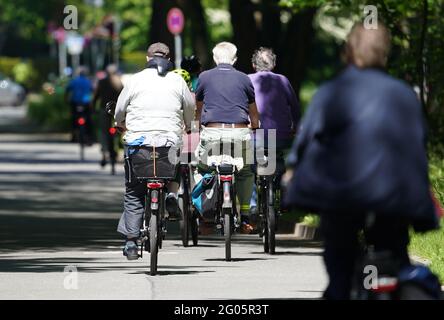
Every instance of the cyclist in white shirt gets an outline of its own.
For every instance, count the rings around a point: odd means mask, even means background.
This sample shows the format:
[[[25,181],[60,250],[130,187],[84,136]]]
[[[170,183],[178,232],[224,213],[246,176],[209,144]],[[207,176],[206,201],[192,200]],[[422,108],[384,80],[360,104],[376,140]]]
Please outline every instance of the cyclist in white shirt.
[[[132,76],[120,94],[116,106],[115,117],[116,125],[126,132],[124,136],[125,154],[127,156],[129,146],[135,146],[146,145],[158,147],[181,147],[183,131],[190,131],[191,123],[194,116],[195,105],[194,100],[187,85],[181,76],[171,71],[173,66],[169,59],[169,49],[164,43],[155,43],[149,46],[147,53],[147,68]],[[131,174],[130,169],[125,162],[125,169],[126,189],[124,197],[124,209],[117,230],[126,237],[124,255],[130,260],[138,259],[137,239],[139,235],[144,209],[144,199],[146,192],[146,184],[138,182],[137,179],[129,179]],[[166,206],[171,218],[178,218],[177,194],[178,182],[170,182],[168,187],[169,193],[166,199]]]

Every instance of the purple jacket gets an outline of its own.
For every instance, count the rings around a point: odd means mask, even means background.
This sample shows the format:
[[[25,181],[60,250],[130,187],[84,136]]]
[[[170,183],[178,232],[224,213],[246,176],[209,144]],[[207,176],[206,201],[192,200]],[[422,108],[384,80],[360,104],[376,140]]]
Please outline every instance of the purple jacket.
[[[260,71],[249,75],[254,87],[256,103],[260,114],[261,128],[266,129],[277,129],[277,139],[285,139],[292,138],[300,120],[300,106],[295,93],[289,81],[285,76],[268,71]]]

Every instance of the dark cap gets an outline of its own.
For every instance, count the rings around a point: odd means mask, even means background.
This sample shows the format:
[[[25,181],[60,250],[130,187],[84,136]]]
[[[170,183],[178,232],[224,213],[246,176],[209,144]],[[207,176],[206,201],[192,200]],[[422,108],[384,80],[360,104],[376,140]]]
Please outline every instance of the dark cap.
[[[168,46],[163,43],[159,42],[151,44],[148,48],[147,52],[147,56],[150,58],[157,56],[167,58],[169,57],[170,51],[168,47]]]

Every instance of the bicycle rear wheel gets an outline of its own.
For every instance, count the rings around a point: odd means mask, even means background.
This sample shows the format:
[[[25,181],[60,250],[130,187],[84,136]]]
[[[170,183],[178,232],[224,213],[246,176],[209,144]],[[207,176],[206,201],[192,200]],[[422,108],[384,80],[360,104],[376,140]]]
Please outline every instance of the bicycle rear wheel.
[[[150,219],[149,226],[150,256],[150,275],[153,276],[157,274],[158,242],[158,236],[159,238],[158,229],[158,218],[157,213],[152,212]]]
[[[181,233],[182,243],[184,247],[188,247],[190,230],[190,219],[191,221],[189,204],[190,202],[189,197],[188,190],[185,185],[181,187],[182,193],[179,197],[178,202],[182,217],[182,218],[179,223],[180,225],[180,229]]]
[[[193,241],[193,245],[196,246],[198,245],[199,224],[199,219],[195,213],[194,212],[191,216],[190,225],[192,241]]]
[[[85,152],[84,152],[86,140],[84,127],[81,125],[78,130],[78,134],[79,134],[78,138],[80,147],[80,160],[83,161],[85,160],[85,155],[84,157]]]
[[[269,236],[268,225],[267,212],[268,208],[267,189],[262,180],[259,185],[260,185],[259,200],[259,210],[261,234],[264,250],[265,253],[269,253],[269,242],[268,240]]]
[[[224,214],[224,227],[225,247],[225,260],[227,261],[231,261],[231,244],[232,224],[232,214],[231,209],[225,209],[223,210]]]
[[[274,191],[273,190],[273,185],[272,181],[269,181],[267,191],[267,198],[266,196],[267,202],[266,212],[267,230],[267,239],[269,251],[270,254],[275,254],[275,248],[276,226],[276,217],[275,210],[273,204]]]

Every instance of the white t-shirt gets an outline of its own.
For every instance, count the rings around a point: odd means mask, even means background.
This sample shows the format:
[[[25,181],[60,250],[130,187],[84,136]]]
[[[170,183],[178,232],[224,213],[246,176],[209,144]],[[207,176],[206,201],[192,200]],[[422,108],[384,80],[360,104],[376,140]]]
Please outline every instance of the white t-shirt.
[[[195,107],[195,103],[190,91],[182,77],[174,72],[170,72],[163,76],[159,76],[156,69],[148,68],[140,72],[135,74],[128,80],[119,96],[115,111],[115,118],[117,125],[124,123],[127,129],[124,138],[125,143],[129,144],[137,139],[142,139],[144,145],[166,146],[171,145],[180,145],[184,129],[190,130],[191,124],[194,117]]]

